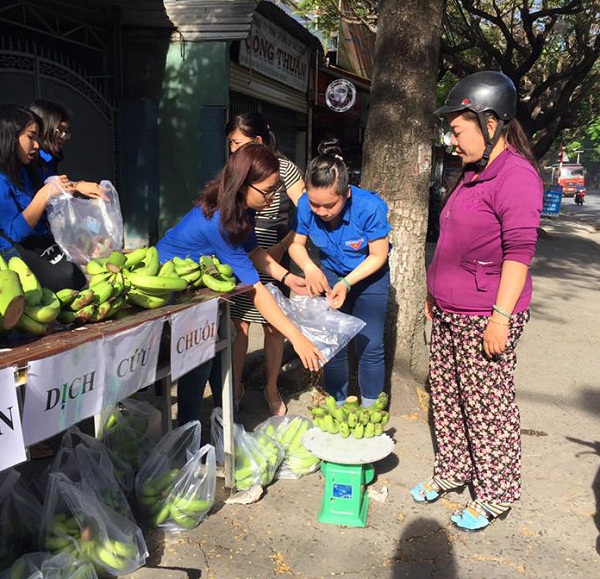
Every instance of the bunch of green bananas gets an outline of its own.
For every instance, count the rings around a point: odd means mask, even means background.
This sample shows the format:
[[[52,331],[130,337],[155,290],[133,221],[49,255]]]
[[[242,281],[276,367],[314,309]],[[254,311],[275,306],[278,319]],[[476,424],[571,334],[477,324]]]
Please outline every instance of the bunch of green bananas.
[[[41,336],[47,333],[49,325],[57,318],[60,312],[60,303],[55,293],[49,289],[42,287],[36,276],[21,258],[15,256],[10,259],[7,267],[18,275],[24,293],[26,304],[24,311],[16,326],[18,330],[37,336]]]
[[[9,268],[9,266],[0,254],[0,331],[8,332],[17,326],[24,313],[25,309],[29,303],[34,304],[40,301],[42,296],[41,287],[36,277],[20,258],[10,258],[20,261],[27,269],[28,273],[23,272],[23,276],[28,288],[33,286],[35,281],[35,293],[31,293],[25,294],[23,284],[18,273],[14,269],[18,262],[13,262],[13,267]]]
[[[280,468],[280,473],[288,469],[298,477],[314,472],[318,467],[320,463],[320,459],[310,452],[302,443],[302,436],[312,425],[311,421],[305,418],[298,416],[287,416],[282,418],[277,426],[274,426],[273,419],[269,419],[264,428],[264,432],[283,446],[285,452],[285,456]]]
[[[94,536],[95,524],[84,524],[80,525],[76,519],[64,513],[57,513],[49,521],[46,528],[45,548],[53,553],[64,552],[78,559],[85,559],[93,563],[99,573],[106,574],[106,572],[116,575],[122,574],[131,567],[131,559],[138,559],[138,547],[132,542],[113,540],[109,538],[104,539]]]
[[[357,396],[348,397],[345,404],[338,407],[336,400],[331,396],[326,396],[324,406],[319,405],[309,408],[312,416],[314,425],[326,432],[333,434],[338,434],[344,438],[351,436],[356,439],[367,438],[382,435],[384,429],[390,418],[390,414],[386,410],[389,399],[386,393],[382,392],[371,408],[364,409],[359,406]]]
[[[180,473],[180,469],[173,469],[155,478],[146,480],[139,486],[138,495],[138,501],[149,521],[154,527],[167,526],[172,523],[176,526],[186,529],[196,528],[203,517],[212,507],[212,502],[198,495],[186,493],[185,496],[180,496],[169,491],[174,485],[177,478]]]
[[[129,465],[135,472],[139,469],[142,463],[147,457],[143,448],[147,441],[147,437],[148,423],[138,417],[124,414],[122,406],[116,407],[107,415],[102,428],[101,435],[102,441],[120,461]]]
[[[202,269],[201,279],[204,285],[213,291],[221,293],[232,291],[236,285],[236,280],[230,265],[221,263],[215,256],[201,256],[199,262]]]
[[[266,486],[272,482],[279,467],[285,455],[285,451],[281,445],[265,433],[258,430],[249,434],[245,445],[236,444],[234,474],[235,484],[238,490],[245,490],[256,484]]]
[[[37,557],[38,553],[32,552],[24,555],[15,561],[6,574],[0,573],[1,576],[6,579],[31,579],[31,577],[40,577],[45,578],[50,576],[54,579],[97,579],[98,576],[92,563],[79,560],[69,555],[63,554],[45,559],[39,569]],[[50,573],[46,572],[50,569]]]

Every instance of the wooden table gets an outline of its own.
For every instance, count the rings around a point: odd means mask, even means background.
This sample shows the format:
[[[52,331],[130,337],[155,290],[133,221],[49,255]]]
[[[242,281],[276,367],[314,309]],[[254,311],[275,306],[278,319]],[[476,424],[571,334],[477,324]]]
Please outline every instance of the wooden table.
[[[219,312],[218,335],[215,354],[221,356],[222,380],[224,455],[225,487],[234,487],[233,406],[233,383],[231,357],[231,343],[232,339],[229,300],[233,296],[251,291],[253,286],[241,285],[226,294],[218,294],[205,288],[192,294],[188,293],[177,295],[177,303],[152,310],[132,310],[118,319],[90,324],[74,329],[60,329],[42,337],[16,341],[9,336],[0,346],[0,369],[15,366],[19,374],[19,384],[26,384],[28,362],[57,354],[103,337],[113,335],[137,326],[145,322],[168,318],[172,314],[186,309],[206,300],[219,299]],[[170,367],[169,352],[161,352],[157,372],[157,380],[162,387],[161,407],[163,434],[172,428],[171,411],[171,390],[174,384],[170,376]],[[99,417],[95,416],[97,428]]]

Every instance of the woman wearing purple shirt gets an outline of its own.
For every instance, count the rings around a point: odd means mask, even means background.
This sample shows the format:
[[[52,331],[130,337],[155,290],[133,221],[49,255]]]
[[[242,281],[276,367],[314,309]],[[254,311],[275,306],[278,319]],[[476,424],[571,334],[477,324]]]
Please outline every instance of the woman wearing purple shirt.
[[[447,198],[440,214],[440,234],[434,257],[427,274],[428,294],[424,313],[432,322],[430,365],[430,386],[436,442],[436,453],[433,477],[410,490],[413,497],[419,503],[433,502],[447,492],[470,485],[475,499],[451,516],[451,521],[459,528],[472,531],[485,528],[496,518],[503,518],[521,494],[520,468],[521,452],[519,411],[515,401],[514,371],[516,362],[515,347],[528,319],[532,288],[529,266],[534,255],[543,195],[543,189],[527,139],[516,117],[517,93],[512,81],[500,72],[487,71],[473,74],[458,82],[437,114],[447,116],[452,133],[452,144],[464,163],[461,177]]]

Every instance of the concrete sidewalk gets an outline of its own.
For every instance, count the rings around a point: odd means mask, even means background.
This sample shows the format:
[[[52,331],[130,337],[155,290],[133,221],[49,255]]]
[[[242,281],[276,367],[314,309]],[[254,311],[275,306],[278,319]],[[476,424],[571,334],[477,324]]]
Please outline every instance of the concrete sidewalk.
[[[371,501],[367,528],[349,528],[316,522],[324,485],[320,473],[295,481],[278,481],[268,487],[260,501],[249,506],[223,504],[223,491],[211,515],[194,531],[165,536],[156,530],[149,534],[150,557],[146,568],[135,573],[135,577],[185,577],[209,579],[265,579],[286,576],[307,579],[342,576],[348,579],[418,579],[589,578],[599,576],[600,482],[600,297],[600,234],[570,218],[544,222],[533,269],[535,289],[532,319],[519,345],[518,398],[522,416],[523,442],[523,497],[505,521],[497,522],[482,533],[464,534],[449,524],[449,515],[468,500],[468,493],[452,494],[432,505],[420,506],[411,501],[408,488],[431,474],[433,458],[432,440],[425,413],[394,416],[391,423],[396,452],[376,465],[376,481],[369,487],[388,496],[384,503]],[[283,392],[292,414],[307,415],[307,406],[311,403],[310,384],[297,379],[303,373],[296,371],[282,378]],[[261,390],[247,388],[243,419],[248,430],[268,416]],[[253,348],[261,348],[260,334],[253,333]]]

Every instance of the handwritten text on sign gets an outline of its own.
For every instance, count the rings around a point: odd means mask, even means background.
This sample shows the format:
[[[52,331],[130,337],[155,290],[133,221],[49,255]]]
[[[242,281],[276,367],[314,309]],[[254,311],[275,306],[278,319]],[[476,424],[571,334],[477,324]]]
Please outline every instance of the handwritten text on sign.
[[[171,380],[176,380],[194,368],[214,357],[215,353],[215,346],[217,338],[218,300],[214,299],[174,314],[171,318]]]

